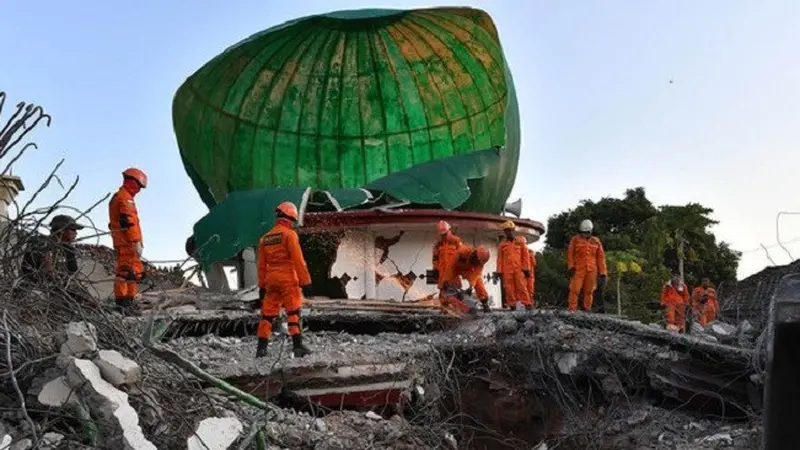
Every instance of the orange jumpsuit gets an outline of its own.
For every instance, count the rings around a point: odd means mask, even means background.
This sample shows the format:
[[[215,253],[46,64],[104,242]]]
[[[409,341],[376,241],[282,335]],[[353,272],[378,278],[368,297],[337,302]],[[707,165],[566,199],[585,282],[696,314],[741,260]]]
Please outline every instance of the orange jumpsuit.
[[[483,272],[483,265],[475,266],[470,261],[470,257],[475,249],[470,246],[462,245],[457,252],[456,257],[450,265],[444,268],[444,272],[442,272],[440,276],[444,286],[451,284],[459,288],[461,287],[462,278],[468,282],[470,287],[474,288],[476,295],[479,300],[488,300],[488,295],[482,278]]]
[[[527,271],[526,278],[526,286],[531,299],[531,304],[535,306],[534,290],[535,286],[535,266],[536,264],[535,253],[531,250],[527,248],[527,242],[524,237],[518,236],[517,238],[521,244],[525,247],[527,251],[523,256],[522,269]]]
[[[694,317],[697,317],[700,324],[705,327],[709,323],[716,320],[717,306],[717,295],[715,289],[710,287],[707,289],[701,286],[699,286],[693,290],[691,297],[691,303]],[[702,295],[706,295],[709,297],[704,305],[701,301]]]
[[[445,270],[452,265],[457,256],[458,250],[463,244],[460,238],[449,231],[434,245],[432,259],[433,269],[439,272],[438,286],[441,291],[444,285],[444,280],[442,275]]]
[[[570,311],[576,311],[578,306],[578,296],[581,291],[583,295],[583,307],[584,311],[590,311],[593,303],[594,292],[596,288],[598,275],[607,275],[606,259],[601,241],[594,236],[585,237],[578,235],[571,239],[567,252],[567,263],[568,269],[574,269],[574,275],[571,279],[569,284],[568,307]]]
[[[523,267],[523,261],[528,258],[528,248],[517,239],[509,240],[504,238],[500,244],[498,249],[497,266],[497,272],[501,274],[502,278],[502,286],[508,306],[513,306],[518,302],[528,306],[532,306],[531,296],[528,291],[526,282],[522,271]]]
[[[689,302],[689,295],[688,288],[684,283],[683,289],[679,291],[671,283],[667,283],[664,287],[661,294],[660,302],[664,308],[665,321],[668,329],[675,331],[683,331],[685,328],[685,312],[686,306]]]
[[[279,315],[281,306],[286,310],[288,331],[291,336],[301,335],[300,322],[300,311],[302,304],[302,295],[301,286],[311,285],[311,279],[299,243],[298,235],[292,228],[292,224],[288,220],[279,218],[273,228],[260,238],[259,242],[258,259],[258,286],[266,290],[265,296],[262,300],[261,315],[257,333],[259,338],[268,339],[272,331],[272,322]]]
[[[133,300],[138,293],[138,282],[142,277],[144,269],[141,259],[136,250],[136,243],[143,240],[138,213],[132,194],[123,186],[112,196],[109,205],[109,226],[116,255],[116,261],[114,293],[117,300]]]

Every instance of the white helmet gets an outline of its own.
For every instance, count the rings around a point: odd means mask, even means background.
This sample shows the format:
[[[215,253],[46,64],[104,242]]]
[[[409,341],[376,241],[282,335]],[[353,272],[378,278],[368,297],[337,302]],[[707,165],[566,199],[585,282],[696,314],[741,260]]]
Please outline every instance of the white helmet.
[[[587,232],[591,232],[593,229],[593,224],[591,220],[587,219],[585,219],[580,223],[579,227],[579,231],[583,233]]]

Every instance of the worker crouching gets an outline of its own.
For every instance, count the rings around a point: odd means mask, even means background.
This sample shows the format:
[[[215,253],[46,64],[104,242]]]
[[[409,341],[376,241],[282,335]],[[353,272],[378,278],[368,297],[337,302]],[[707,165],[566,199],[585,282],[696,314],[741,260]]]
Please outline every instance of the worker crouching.
[[[109,229],[111,233],[116,259],[114,292],[116,304],[124,313],[137,314],[135,300],[138,295],[138,283],[145,278],[144,267],[141,259],[144,247],[143,238],[138,212],[133,198],[143,189],[147,187],[148,179],[144,172],[135,168],[129,168],[123,172],[123,184],[111,198],[109,205]]]
[[[527,285],[523,269],[523,263],[529,256],[527,247],[514,237],[515,224],[509,220],[502,225],[504,235],[498,249],[497,266],[495,278],[500,279],[505,303],[504,307],[515,309],[519,303],[527,309],[533,309],[531,296],[528,291]]]
[[[694,289],[691,296],[691,302],[693,315],[697,318],[700,324],[704,327],[716,319],[718,307],[717,294],[708,277],[704,277],[701,282],[702,284]]]
[[[590,220],[583,220],[579,226],[579,234],[571,238],[567,252],[567,262],[569,282],[568,307],[569,311],[576,311],[578,307],[578,295],[582,293],[583,301],[583,309],[587,312],[591,310],[598,281],[604,285],[607,277],[607,271],[606,260],[603,246],[599,238],[592,236],[593,224]]]
[[[274,227],[259,240],[258,263],[259,296],[261,300],[261,317],[257,331],[258,341],[256,358],[266,356],[274,321],[283,307],[287,317],[288,332],[293,342],[293,353],[295,357],[304,357],[312,352],[303,344],[300,318],[303,295],[310,296],[311,288],[311,280],[296,232],[293,228],[298,219],[298,209],[292,202],[282,202],[276,209],[276,221]]]
[[[685,314],[686,308],[689,302],[689,295],[688,288],[678,274],[672,276],[671,280],[666,284],[662,290],[660,301],[661,306],[664,307],[664,313],[667,331],[680,332],[684,331],[686,319]]]
[[[444,289],[460,289],[462,284],[462,279],[467,281],[470,289],[474,289],[475,294],[480,302],[484,312],[489,312],[488,295],[482,278],[484,265],[490,258],[490,254],[489,250],[482,246],[475,248],[464,245],[459,248],[455,258],[449,266],[445,267],[440,276]]]

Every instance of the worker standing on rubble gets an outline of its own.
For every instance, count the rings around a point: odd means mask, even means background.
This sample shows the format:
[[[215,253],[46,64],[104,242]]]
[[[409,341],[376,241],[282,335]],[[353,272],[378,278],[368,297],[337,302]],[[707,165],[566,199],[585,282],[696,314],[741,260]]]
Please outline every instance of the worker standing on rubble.
[[[433,270],[437,277],[437,284],[440,291],[440,296],[444,294],[444,281],[442,277],[443,272],[454,263],[459,249],[463,244],[460,238],[453,233],[450,224],[444,220],[440,220],[437,225],[437,229],[440,239],[434,244],[432,256],[432,262]]]
[[[257,332],[258,340],[256,358],[266,356],[274,320],[278,317],[282,305],[286,313],[288,332],[293,342],[293,353],[295,357],[304,357],[312,352],[303,344],[300,318],[303,296],[311,296],[311,279],[299,242],[298,233],[292,228],[298,220],[298,210],[295,204],[287,201],[277,205],[275,226],[260,238],[258,250],[258,273],[259,295],[261,301],[261,317]]]
[[[664,313],[667,331],[684,332],[686,319],[685,314],[686,308],[689,302],[689,295],[688,288],[683,281],[679,274],[674,274],[671,278],[670,282],[666,283],[661,294],[660,303],[664,308]]]
[[[605,254],[602,243],[599,238],[592,235],[593,223],[587,219],[581,222],[579,226],[579,234],[572,237],[567,250],[567,266],[569,280],[568,309],[575,312],[578,307],[578,295],[582,292],[583,300],[583,309],[587,312],[591,310],[598,281],[604,286],[607,278],[607,270]]]
[[[715,320],[718,308],[717,295],[716,291],[713,287],[708,276],[701,279],[701,286],[696,287],[692,292],[691,299],[692,312],[694,317],[698,318],[698,322],[704,327],[709,323]]]
[[[532,303],[523,271],[523,263],[528,257],[528,249],[521,241],[515,238],[514,233],[515,225],[510,219],[502,224],[504,234],[498,249],[497,266],[495,277],[500,279],[506,302],[511,309],[515,309],[518,304],[522,304],[527,309],[532,309]]]
[[[488,295],[482,278],[484,266],[491,256],[489,250],[482,246],[475,248],[463,244],[458,250],[456,257],[452,263],[444,269],[440,276],[443,281],[443,287],[445,290],[450,289],[461,289],[462,278],[468,282],[469,288],[474,290],[484,312],[489,312]]]
[[[145,278],[144,267],[141,259],[143,252],[143,237],[137,209],[133,198],[143,189],[147,187],[148,179],[144,172],[136,168],[130,168],[122,172],[123,184],[111,198],[109,205],[109,226],[116,258],[114,293],[117,306],[124,312],[136,315],[136,305],[134,301],[138,294],[138,282]]]
[[[534,251],[527,247],[527,238],[523,235],[516,236],[516,238],[525,249],[523,256],[522,271],[525,278],[527,290],[531,299],[531,303],[535,308],[535,297],[534,293],[535,285],[535,270],[536,260]]]

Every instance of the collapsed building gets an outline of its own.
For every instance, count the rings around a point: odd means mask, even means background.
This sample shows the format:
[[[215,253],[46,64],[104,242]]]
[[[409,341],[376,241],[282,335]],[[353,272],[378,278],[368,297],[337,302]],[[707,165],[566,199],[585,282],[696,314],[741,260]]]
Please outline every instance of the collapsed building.
[[[107,312],[113,281],[110,251],[102,247],[82,246],[80,282],[88,298],[71,300],[43,292],[18,299],[3,340],[13,353],[0,367],[14,381],[4,384],[0,425],[0,448],[89,448],[451,449],[753,449],[759,443],[763,360],[753,345],[753,330],[743,325],[694,326],[692,335],[670,334],[659,327],[608,316],[547,310],[490,313],[466,320],[442,314],[427,275],[436,220],[447,219],[467,243],[489,247],[494,265],[499,225],[510,211],[518,231],[534,243],[545,233],[542,223],[522,217],[520,203],[506,204],[516,177],[520,148],[520,123],[513,83],[493,21],[484,11],[467,8],[432,8],[406,11],[372,10],[339,12],[299,19],[256,34],[229,48],[201,68],[179,88],[172,107],[175,130],[186,172],[210,211],[194,225],[186,251],[205,268],[212,290],[188,286],[178,270],[149,270],[155,283],[142,293],[143,317],[125,317]],[[275,205],[288,199],[301,207],[301,241],[317,296],[304,304],[303,321],[314,354],[302,359],[290,359],[281,327],[267,359],[255,361],[255,242],[272,223]],[[221,268],[232,263],[237,269],[237,286],[230,288]],[[488,283],[493,306],[499,306],[499,285]]]

